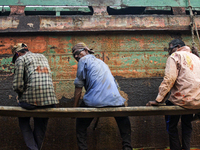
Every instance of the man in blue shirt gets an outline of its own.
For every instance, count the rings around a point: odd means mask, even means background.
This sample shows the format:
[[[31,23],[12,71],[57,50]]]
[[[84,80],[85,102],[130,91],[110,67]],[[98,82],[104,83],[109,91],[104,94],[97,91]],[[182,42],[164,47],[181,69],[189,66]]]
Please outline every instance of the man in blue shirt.
[[[78,62],[78,68],[76,78],[74,82],[75,86],[74,101],[74,107],[78,107],[79,102],[81,95],[83,86],[85,88],[86,92],[81,103],[80,107],[106,107],[110,106],[111,107],[115,106],[120,107],[124,106],[125,99],[119,93],[117,84],[114,79],[108,66],[101,60],[92,55],[94,52],[87,47],[85,43],[78,43],[72,48],[72,52],[74,57]],[[131,143],[131,131],[130,122],[128,117],[114,117],[118,125],[122,139],[123,150],[132,150]],[[80,150],[87,150],[86,135],[87,129],[94,118],[77,118],[76,123],[76,131],[79,149]]]

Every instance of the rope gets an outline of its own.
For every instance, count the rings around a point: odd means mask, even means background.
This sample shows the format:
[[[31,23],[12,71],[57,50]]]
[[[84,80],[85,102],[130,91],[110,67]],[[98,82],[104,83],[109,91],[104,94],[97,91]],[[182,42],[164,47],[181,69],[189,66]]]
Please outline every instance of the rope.
[[[192,46],[196,45],[195,44],[194,37],[194,31],[196,31],[196,34],[200,45],[200,40],[198,31],[197,27],[195,23],[195,17],[193,13],[191,3],[190,5],[190,0],[188,0],[188,7],[189,7],[191,22],[190,23],[192,38]]]

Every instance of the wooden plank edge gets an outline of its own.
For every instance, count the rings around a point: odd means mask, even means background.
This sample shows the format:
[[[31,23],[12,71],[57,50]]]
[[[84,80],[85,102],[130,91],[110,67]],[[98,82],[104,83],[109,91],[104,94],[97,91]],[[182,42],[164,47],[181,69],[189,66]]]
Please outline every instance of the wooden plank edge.
[[[144,116],[165,115],[175,115],[192,114],[200,112],[200,110],[198,109],[185,109],[181,107],[177,106],[145,106],[125,107],[114,107],[94,108],[51,108],[45,109],[27,110],[20,107],[14,106],[1,106],[0,109],[0,116],[21,117],[47,117],[52,118],[63,117],[67,118],[74,117],[81,117],[79,118],[86,117],[105,117],[126,116]]]

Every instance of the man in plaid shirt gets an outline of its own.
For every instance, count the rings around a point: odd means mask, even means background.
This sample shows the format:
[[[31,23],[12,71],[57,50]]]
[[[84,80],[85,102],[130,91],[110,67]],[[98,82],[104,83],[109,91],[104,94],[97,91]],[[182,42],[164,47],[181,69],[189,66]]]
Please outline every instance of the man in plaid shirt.
[[[28,49],[26,44],[22,43],[18,43],[17,45],[13,47],[12,52],[14,54],[12,62],[15,64],[15,70],[13,84],[13,89],[18,95],[19,104],[22,108],[29,109],[53,108],[59,102],[56,98],[52,81],[51,72],[48,61],[44,55],[35,53],[31,53]],[[34,117],[34,130],[32,131],[30,124],[30,117],[19,117],[19,125],[23,135],[26,144],[29,149],[33,150],[37,150],[41,149],[48,121],[48,118],[38,118]]]

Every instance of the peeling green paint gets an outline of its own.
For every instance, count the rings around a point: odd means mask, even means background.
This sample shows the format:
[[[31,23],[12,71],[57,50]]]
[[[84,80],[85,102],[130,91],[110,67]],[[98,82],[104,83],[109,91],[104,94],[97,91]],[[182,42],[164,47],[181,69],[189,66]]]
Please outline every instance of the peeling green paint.
[[[89,0],[61,0],[63,1],[57,0],[51,0],[51,3],[48,2],[50,1],[44,0],[36,0],[32,1],[28,0],[8,0],[4,1],[0,1],[0,5],[15,5],[24,6],[29,5],[36,6],[40,5],[45,6],[53,6],[51,5],[60,6],[141,6],[139,7],[144,6],[142,7],[149,6],[156,6],[163,7],[167,6],[180,7],[188,7],[188,1],[186,0],[171,0],[159,1],[159,0],[155,2],[155,0],[142,0],[138,1],[128,0],[114,0],[116,1],[110,0],[99,1]],[[199,5],[199,1],[197,0],[192,0],[190,4],[194,7],[198,7]]]
[[[1,65],[10,65],[12,61],[12,57],[8,57],[10,58],[4,58],[0,59],[1,63]]]
[[[10,62],[12,62],[12,57],[4,57],[6,58],[1,58],[0,60],[0,64],[1,68],[0,66],[0,71],[5,72],[6,72],[9,73],[7,72],[13,73],[14,71],[14,65]]]

